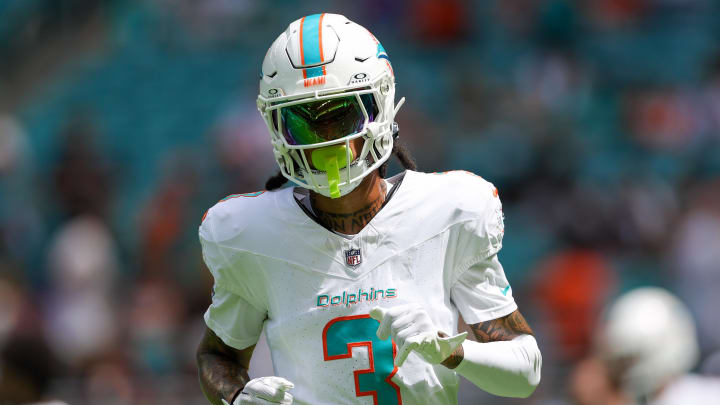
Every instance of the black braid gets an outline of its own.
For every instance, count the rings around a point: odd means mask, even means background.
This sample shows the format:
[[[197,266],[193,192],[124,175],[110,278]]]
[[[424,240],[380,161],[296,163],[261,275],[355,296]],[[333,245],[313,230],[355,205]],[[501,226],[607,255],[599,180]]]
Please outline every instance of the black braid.
[[[405,144],[400,142],[397,139],[394,143],[393,151],[403,167],[408,170],[417,170],[417,164],[414,158],[409,150]]]
[[[266,190],[270,191],[278,189],[284,185],[288,180],[287,178],[283,176],[282,172],[278,171],[278,173],[269,178],[266,182],[265,186]]]
[[[404,169],[413,170],[417,170],[417,167],[415,159],[412,156],[409,150],[404,143],[402,143],[397,139],[395,139],[393,146],[392,152],[399,161]],[[379,169],[379,173],[382,178],[386,178],[387,172],[388,162],[385,162]]]

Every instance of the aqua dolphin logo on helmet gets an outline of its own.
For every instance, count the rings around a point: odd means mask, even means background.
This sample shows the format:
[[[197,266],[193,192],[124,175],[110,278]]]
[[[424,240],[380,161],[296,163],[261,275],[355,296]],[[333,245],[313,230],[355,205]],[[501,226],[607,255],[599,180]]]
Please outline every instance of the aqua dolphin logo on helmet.
[[[377,48],[377,52],[376,57],[379,58],[385,59],[389,61],[389,58],[383,46],[378,41]]]
[[[324,13],[307,16],[293,22],[272,44],[263,62],[258,107],[269,129],[275,158],[283,175],[296,184],[334,198],[346,195],[359,185],[363,178],[378,168],[388,159],[392,151],[394,117],[403,100],[396,105],[394,101],[395,84],[393,72],[385,49],[368,30],[341,15]],[[364,141],[357,155],[353,153],[349,142],[359,138]]]

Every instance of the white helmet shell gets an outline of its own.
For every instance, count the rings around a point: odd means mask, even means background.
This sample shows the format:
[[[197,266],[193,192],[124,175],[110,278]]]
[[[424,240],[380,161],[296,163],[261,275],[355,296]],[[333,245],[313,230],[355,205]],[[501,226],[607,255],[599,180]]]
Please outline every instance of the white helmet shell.
[[[639,398],[650,396],[669,381],[690,371],[698,360],[699,350],[693,318],[683,303],[673,295],[664,289],[652,287],[643,287],[631,291],[620,297],[608,310],[604,329],[601,334],[601,353],[610,365],[621,365],[620,380],[625,390]]]
[[[397,110],[394,100],[395,87],[393,70],[384,48],[368,30],[341,15],[324,13],[304,17],[291,23],[285,32],[279,35],[267,52],[262,67],[258,107],[268,127],[276,160],[283,175],[294,183],[329,197],[328,179],[325,172],[312,168],[302,150],[334,145],[346,144],[349,166],[342,169],[339,184],[341,195],[345,195],[354,189],[363,179],[388,159],[392,151],[394,117]],[[312,145],[290,145],[283,135],[277,116],[282,108],[311,101],[355,95],[365,115],[365,123],[361,131],[330,141]],[[360,101],[360,96],[371,93],[378,109],[373,121]],[[350,158],[350,141],[360,137],[365,140],[362,150],[354,160]]]

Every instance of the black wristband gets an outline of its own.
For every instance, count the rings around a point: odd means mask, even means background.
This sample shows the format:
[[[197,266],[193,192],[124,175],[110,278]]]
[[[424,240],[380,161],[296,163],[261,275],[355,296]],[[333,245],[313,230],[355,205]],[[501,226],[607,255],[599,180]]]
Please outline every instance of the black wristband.
[[[243,388],[239,388],[232,397],[229,405],[234,405],[234,403],[237,398],[243,390]]]

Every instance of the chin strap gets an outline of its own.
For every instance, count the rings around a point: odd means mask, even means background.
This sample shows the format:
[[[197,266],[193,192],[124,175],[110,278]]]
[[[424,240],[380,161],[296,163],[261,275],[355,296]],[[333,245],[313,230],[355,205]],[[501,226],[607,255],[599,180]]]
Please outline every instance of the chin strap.
[[[340,178],[340,174],[339,170],[348,166],[348,162],[347,158],[348,150],[345,145],[338,145],[315,149],[311,154],[311,160],[314,166],[319,170],[325,171],[327,176],[330,195],[331,198],[338,198],[342,195],[339,188]],[[354,155],[350,149],[350,158],[354,161]]]

